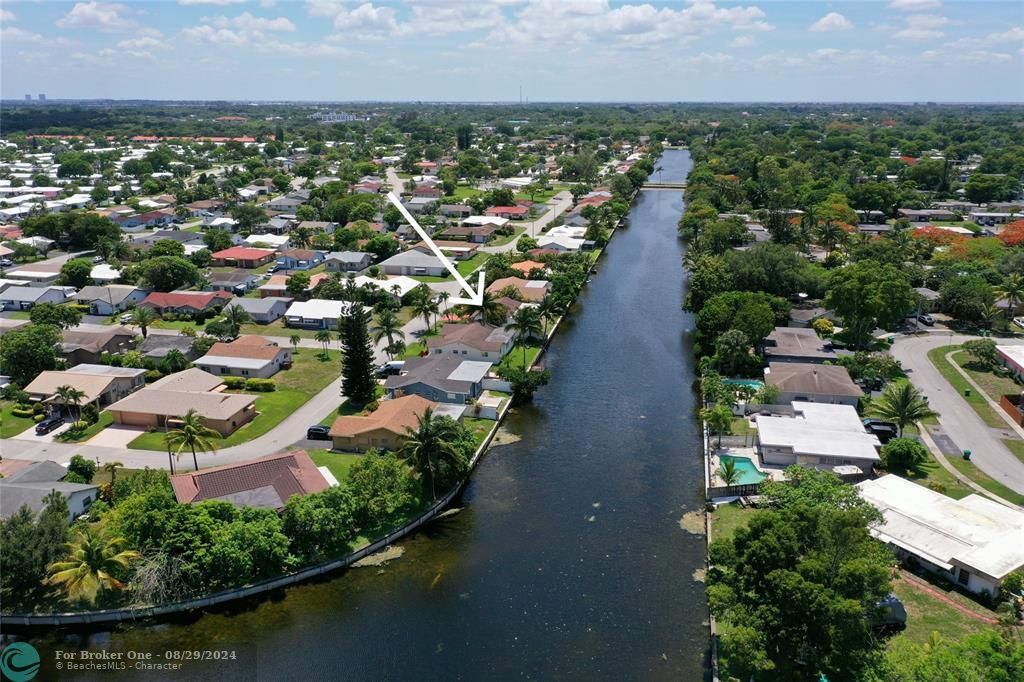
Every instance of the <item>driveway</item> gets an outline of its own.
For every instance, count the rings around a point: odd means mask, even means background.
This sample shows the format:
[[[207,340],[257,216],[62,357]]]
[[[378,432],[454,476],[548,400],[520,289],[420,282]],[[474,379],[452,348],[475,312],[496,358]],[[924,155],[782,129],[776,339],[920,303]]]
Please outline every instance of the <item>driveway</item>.
[[[993,431],[932,364],[927,355],[930,350],[943,346],[959,344],[979,337],[937,332],[918,336],[898,337],[892,347],[892,355],[899,361],[914,385],[927,397],[932,408],[939,413],[939,421],[945,433],[960,452],[968,449],[972,451],[972,461],[989,476],[1019,493],[1024,494],[1024,464],[1007,448]],[[1024,345],[1024,341],[1014,339],[1002,340],[998,343]]]
[[[31,426],[20,433],[13,437],[13,439],[35,443],[53,443],[56,436],[66,431],[71,427],[72,423],[69,421],[56,429],[44,435],[37,435],[35,432],[35,427]]]
[[[130,442],[145,432],[145,428],[135,427],[114,424],[104,429],[87,441],[88,445],[93,446],[120,448],[127,448]]]

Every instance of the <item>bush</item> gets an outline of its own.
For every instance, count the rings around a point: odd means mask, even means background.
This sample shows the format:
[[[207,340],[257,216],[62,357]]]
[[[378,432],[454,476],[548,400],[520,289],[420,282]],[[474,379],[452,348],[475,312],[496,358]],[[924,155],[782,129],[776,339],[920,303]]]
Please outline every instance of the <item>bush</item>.
[[[258,392],[273,392],[276,388],[276,384],[272,379],[252,378],[245,381],[245,389],[248,390]]]
[[[242,377],[235,377],[231,376],[223,378],[225,386],[229,389],[243,389],[246,385],[246,380]]]
[[[31,408],[24,408],[16,407],[12,409],[12,415],[16,417],[24,418],[28,418],[33,417],[34,414]]]
[[[86,430],[90,426],[90,422],[83,420],[72,423],[70,430],[76,431],[80,432]]]
[[[925,446],[914,440],[906,438],[896,438],[889,441],[881,450],[881,458],[885,468],[913,469],[927,462],[929,455]]]
[[[77,473],[73,472],[69,472],[62,478],[63,482],[74,483],[86,484],[90,482],[81,475]]]
[[[826,338],[832,336],[835,332],[834,324],[829,320],[824,318],[820,318],[813,321],[812,327],[818,336]]]
[[[79,455],[73,455],[68,466],[69,475],[75,475],[82,478],[84,483],[90,483],[95,475],[97,465],[95,461],[86,458]],[[68,480],[66,475],[65,480]]]
[[[88,304],[69,304],[68,307],[73,310],[82,314],[91,314],[91,309]]]
[[[40,414],[35,414],[32,418],[34,422],[38,423],[43,421],[46,417],[47,416],[43,413],[38,413]]]
[[[156,369],[152,369],[145,372],[144,377],[146,383],[150,383],[158,380],[164,376],[163,373]]]
[[[96,424],[99,420],[99,411],[94,403],[89,403],[82,408],[82,420],[89,424]]]
[[[176,321],[180,318],[177,313],[168,311],[161,314],[161,320],[171,322]]]
[[[47,410],[46,406],[40,402],[32,403],[32,410],[33,414],[45,414]]]

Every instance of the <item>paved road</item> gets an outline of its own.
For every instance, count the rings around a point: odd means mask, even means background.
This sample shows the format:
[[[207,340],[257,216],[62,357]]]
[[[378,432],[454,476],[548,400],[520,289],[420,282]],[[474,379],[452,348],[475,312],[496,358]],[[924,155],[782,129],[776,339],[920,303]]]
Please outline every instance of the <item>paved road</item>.
[[[501,246],[481,246],[479,251],[489,253],[500,253],[512,251],[522,236],[527,235],[535,238],[542,232],[543,228],[550,224],[559,216],[571,208],[573,204],[572,195],[567,191],[562,191],[552,197],[549,203],[552,208],[534,221],[517,223],[517,227],[526,227],[525,231],[515,239],[508,243]]]
[[[963,398],[945,379],[927,357],[929,351],[938,347],[962,343],[978,337],[938,332],[917,336],[898,337],[892,348],[892,355],[899,360],[911,380],[928,399],[931,405],[939,414],[939,422],[960,451],[967,449],[972,450],[972,461],[989,476],[1019,493],[1024,494],[1024,464],[1009,450]],[[1022,340],[1000,340],[1000,343],[1024,344]]]
[[[391,166],[387,167],[385,172],[388,183],[393,191],[400,195],[405,189],[405,180],[399,177],[397,171]]]

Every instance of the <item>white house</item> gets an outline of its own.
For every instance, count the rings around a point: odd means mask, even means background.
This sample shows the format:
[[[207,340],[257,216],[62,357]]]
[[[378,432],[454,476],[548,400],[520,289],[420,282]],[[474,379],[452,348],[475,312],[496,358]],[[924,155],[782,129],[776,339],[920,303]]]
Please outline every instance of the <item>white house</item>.
[[[880,460],[878,452],[880,443],[877,437],[867,432],[855,409],[851,405],[805,402],[792,402],[793,417],[760,415],[756,417],[757,429],[757,445],[763,462],[768,465],[785,466],[796,464],[824,470],[846,465],[858,466],[864,473],[870,473],[874,464]]]
[[[347,313],[352,304],[348,302],[323,299],[311,299],[307,301],[293,302],[285,314],[285,326],[312,329],[336,329],[338,325],[338,318]]]
[[[111,315],[117,312],[121,312],[146,298],[147,292],[140,288],[130,285],[111,285],[107,286],[86,286],[74,296],[76,303],[89,306],[91,315]]]
[[[1005,506],[978,494],[971,494],[959,501],[894,475],[887,475],[880,478],[861,482],[857,486],[862,497],[883,512],[884,523],[870,530],[878,539],[894,547],[900,559],[912,558],[926,568],[975,593],[997,594],[1004,578],[1011,573],[1024,567],[1024,512]]]
[[[5,289],[0,295],[0,302],[3,310],[12,311],[29,310],[34,306],[41,303],[50,303],[59,304],[64,303],[67,299],[69,288],[60,287],[48,287],[44,288],[25,286],[13,286]],[[73,293],[74,289],[69,289]]]

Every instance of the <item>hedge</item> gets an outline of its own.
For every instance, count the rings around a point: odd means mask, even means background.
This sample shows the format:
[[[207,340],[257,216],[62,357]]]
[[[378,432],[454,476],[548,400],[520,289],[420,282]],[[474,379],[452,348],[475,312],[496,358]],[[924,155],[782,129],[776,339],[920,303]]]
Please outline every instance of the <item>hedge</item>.
[[[259,392],[273,392],[276,388],[275,382],[271,379],[255,378],[246,380],[245,387],[248,390]]]
[[[229,389],[237,390],[242,389],[246,386],[246,379],[242,377],[227,376],[223,378],[225,386]]]

